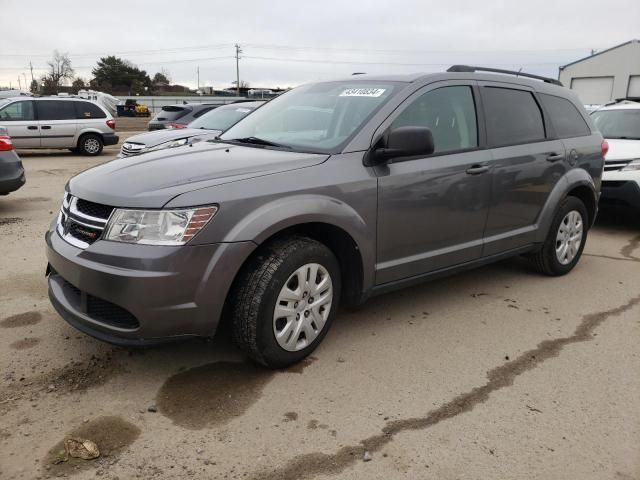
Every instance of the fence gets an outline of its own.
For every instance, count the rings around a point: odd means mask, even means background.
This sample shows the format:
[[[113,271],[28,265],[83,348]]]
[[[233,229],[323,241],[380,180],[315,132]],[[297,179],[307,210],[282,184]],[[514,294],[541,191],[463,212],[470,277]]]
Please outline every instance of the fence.
[[[235,101],[247,99],[247,97],[225,96],[118,96],[117,98],[123,102],[129,99],[135,99],[138,103],[146,105],[150,109],[152,113],[157,113],[164,106],[188,103],[196,103],[200,104],[204,103],[221,105],[231,103]]]

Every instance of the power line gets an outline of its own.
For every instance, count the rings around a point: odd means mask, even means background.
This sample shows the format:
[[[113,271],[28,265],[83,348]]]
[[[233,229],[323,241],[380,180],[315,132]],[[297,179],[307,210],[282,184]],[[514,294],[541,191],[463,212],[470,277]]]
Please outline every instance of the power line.
[[[244,58],[261,60],[285,62],[308,63],[334,64],[357,65],[376,65],[399,66],[433,67],[443,66],[452,64],[451,62],[439,63],[414,63],[392,62],[370,61],[352,61],[344,60],[322,59],[299,59],[279,57],[251,56],[244,56]],[[514,65],[514,63],[524,66],[534,66],[557,65],[559,62],[548,62],[526,63],[515,62],[509,63],[497,63],[491,62],[492,65],[503,66]]]

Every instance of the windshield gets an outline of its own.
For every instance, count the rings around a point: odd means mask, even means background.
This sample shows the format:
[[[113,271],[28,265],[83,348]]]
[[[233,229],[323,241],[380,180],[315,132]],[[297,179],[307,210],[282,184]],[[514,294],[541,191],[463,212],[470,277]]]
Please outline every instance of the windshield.
[[[237,105],[220,107],[208,112],[199,118],[188,124],[189,128],[193,128],[213,130],[225,130],[243,118],[255,108],[253,107],[246,107],[239,104]]]
[[[640,139],[640,109],[621,110],[608,110],[596,111],[591,115],[595,125],[605,138],[612,139]]]
[[[220,138],[227,141],[253,139],[253,143],[258,143],[255,139],[297,150],[327,153],[338,151],[381,106],[385,104],[399,88],[398,83],[382,82],[350,81],[352,82],[330,82],[307,85],[296,88],[272,100],[225,132]]]

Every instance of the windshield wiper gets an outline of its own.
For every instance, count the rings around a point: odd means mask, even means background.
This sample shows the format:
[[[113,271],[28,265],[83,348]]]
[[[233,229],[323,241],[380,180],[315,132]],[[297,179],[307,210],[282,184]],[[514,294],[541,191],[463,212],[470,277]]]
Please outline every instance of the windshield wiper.
[[[640,137],[632,136],[609,136],[605,138],[612,139],[625,139],[636,140],[640,140]]]
[[[232,139],[231,141],[242,143],[260,145],[276,147],[280,148],[291,149],[291,147],[286,145],[281,144],[260,138],[253,136],[248,137]]]

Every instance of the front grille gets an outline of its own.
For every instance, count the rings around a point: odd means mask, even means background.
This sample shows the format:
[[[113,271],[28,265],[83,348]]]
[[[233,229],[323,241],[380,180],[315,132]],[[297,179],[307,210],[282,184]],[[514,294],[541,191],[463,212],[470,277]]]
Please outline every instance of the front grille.
[[[604,171],[617,171],[622,169],[628,165],[632,160],[630,159],[628,160],[613,160],[607,161],[605,162]]]
[[[125,142],[121,148],[121,154],[126,157],[139,154],[143,152],[146,148],[145,144],[130,142]]]
[[[79,248],[86,248],[100,238],[106,226],[114,207],[103,205],[77,198],[67,193],[64,198],[58,219],[57,230],[61,237],[71,244]]]
[[[98,218],[103,219],[108,219],[112,212],[114,208],[110,206],[99,204],[81,199],[78,199],[76,205],[78,211],[87,215]]]
[[[76,287],[61,277],[62,280],[64,293],[67,299],[75,308],[84,313],[91,318],[102,323],[119,328],[133,330],[139,328],[139,323],[135,316],[125,309],[117,305],[87,293]],[[51,275],[57,275],[54,271]]]

